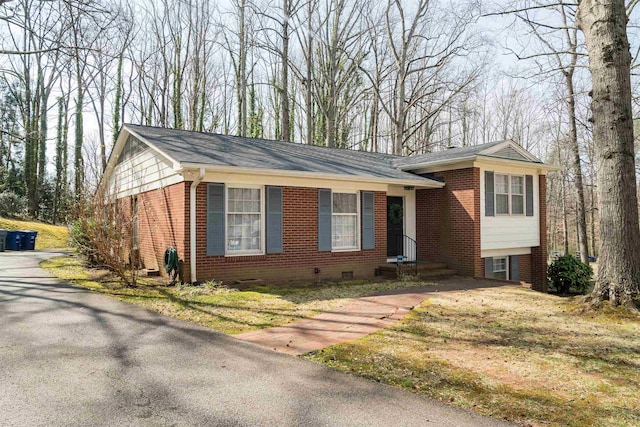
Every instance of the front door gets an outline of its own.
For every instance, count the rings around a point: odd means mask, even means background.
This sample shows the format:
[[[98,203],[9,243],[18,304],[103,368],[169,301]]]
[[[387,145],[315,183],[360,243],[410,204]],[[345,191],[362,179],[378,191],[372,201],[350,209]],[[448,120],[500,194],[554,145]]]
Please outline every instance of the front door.
[[[387,196],[387,257],[395,257],[403,254],[404,215],[403,212],[403,198],[401,197]]]

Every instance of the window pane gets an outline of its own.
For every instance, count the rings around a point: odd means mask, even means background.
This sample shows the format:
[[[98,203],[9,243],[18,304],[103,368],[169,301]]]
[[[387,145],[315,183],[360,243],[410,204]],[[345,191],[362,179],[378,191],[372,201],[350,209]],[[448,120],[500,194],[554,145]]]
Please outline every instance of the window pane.
[[[524,194],[524,186],[523,177],[519,176],[512,176],[511,179],[511,193],[520,195]]]
[[[497,279],[507,280],[507,274],[506,269],[505,271],[499,272],[494,272],[493,277]]]
[[[357,248],[357,219],[356,215],[339,215],[337,216],[333,216],[332,225],[332,244],[333,248]]]
[[[353,193],[333,193],[333,213],[357,213],[357,194]]]
[[[230,201],[241,200],[242,198],[242,192],[241,194],[242,189],[233,188],[229,188],[228,191],[228,200]]]
[[[504,194],[508,193],[509,189],[508,180],[508,176],[506,175],[500,175],[496,174],[495,177],[495,193],[504,193]]]
[[[504,194],[497,194],[496,197],[496,213],[499,214],[509,214],[508,199],[508,195]]]
[[[524,197],[521,195],[512,195],[512,214],[523,214],[524,212]]]
[[[494,272],[506,271],[506,258],[494,258],[493,262],[494,268],[493,267]]]
[[[260,193],[260,189],[252,189],[230,188],[228,190],[228,204],[227,208],[229,213],[239,213],[243,212],[260,213],[261,209]]]

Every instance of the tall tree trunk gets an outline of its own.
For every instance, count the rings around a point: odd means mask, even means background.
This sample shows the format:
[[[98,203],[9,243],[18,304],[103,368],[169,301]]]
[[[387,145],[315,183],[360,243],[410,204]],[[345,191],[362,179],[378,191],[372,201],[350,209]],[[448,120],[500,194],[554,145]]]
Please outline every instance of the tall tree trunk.
[[[588,257],[589,253],[588,246],[585,207],[583,179],[577,132],[575,99],[573,77],[573,68],[564,74],[567,91],[567,102],[569,118],[570,136],[570,140],[573,157],[573,168],[575,179],[575,186],[577,197],[577,221],[578,245],[581,261],[588,264]]]
[[[626,31],[627,19],[624,0],[582,0],[578,7],[578,23],[584,34],[589,54],[589,63],[593,84],[591,105],[594,127],[593,131],[598,171],[598,203],[600,214],[600,262],[595,286],[590,296],[591,301],[596,304],[607,298],[613,306],[621,305],[632,307],[640,292],[640,234],[636,188],[635,161],[632,114],[630,74],[631,55]]]
[[[121,125],[121,115],[120,117],[122,102],[122,78],[123,72],[122,68],[123,64],[124,50],[120,54],[118,59],[115,94],[114,96],[113,119],[113,127],[112,144],[114,147],[117,140]]]
[[[306,57],[305,96],[306,124],[306,143],[313,145],[314,143],[314,131],[313,108],[312,78],[313,56],[314,42],[312,28],[313,6],[313,1],[308,1],[307,19],[308,21],[306,47],[307,53]]]
[[[239,21],[239,48],[238,67],[236,78],[237,99],[238,117],[238,136],[247,136],[247,77],[246,73],[247,51],[246,16],[246,0],[240,0]]]
[[[59,213],[60,202],[62,198],[63,180],[67,178],[63,174],[63,143],[67,144],[63,139],[63,120],[66,121],[64,103],[62,96],[58,100],[58,111],[57,128],[56,145],[55,168],[56,174],[53,213],[53,223],[56,224]]]
[[[75,158],[74,162],[75,172],[75,189],[76,199],[82,196],[84,188],[84,162],[82,150],[83,140],[83,99],[84,93],[82,76],[79,64],[80,60],[77,56],[76,61],[77,98],[76,96],[75,129],[75,139],[74,154]]]
[[[283,0],[282,40],[281,63],[281,100],[281,122],[282,140],[287,141],[291,140],[290,131],[289,90],[288,74],[289,68],[289,61],[288,57],[289,53],[289,33],[290,5],[290,0]]]

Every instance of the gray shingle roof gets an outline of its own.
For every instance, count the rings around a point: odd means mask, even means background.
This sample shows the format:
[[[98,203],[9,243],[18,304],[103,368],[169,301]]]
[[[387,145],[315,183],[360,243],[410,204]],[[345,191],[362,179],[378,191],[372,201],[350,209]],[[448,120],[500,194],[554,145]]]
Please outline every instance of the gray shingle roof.
[[[127,124],[126,128],[182,164],[199,164],[303,172],[312,172],[343,175],[358,177],[380,178],[415,181],[416,185],[434,183],[432,180],[399,170],[393,163],[401,157],[391,155],[343,149],[320,147],[294,143],[188,131]]]
[[[454,160],[461,158],[471,157],[477,155],[481,152],[496,145],[503,143],[505,141],[496,141],[488,143],[472,146],[450,148],[435,152],[422,154],[399,158],[392,163],[398,167],[410,166],[415,165],[439,161]]]

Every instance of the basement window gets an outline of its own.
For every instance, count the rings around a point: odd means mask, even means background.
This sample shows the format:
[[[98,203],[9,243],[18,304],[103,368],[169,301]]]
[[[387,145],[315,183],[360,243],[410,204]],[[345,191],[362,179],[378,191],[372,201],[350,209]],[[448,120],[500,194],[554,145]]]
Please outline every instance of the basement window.
[[[506,280],[508,279],[507,270],[508,260],[507,262],[507,257],[493,257],[493,278]]]

